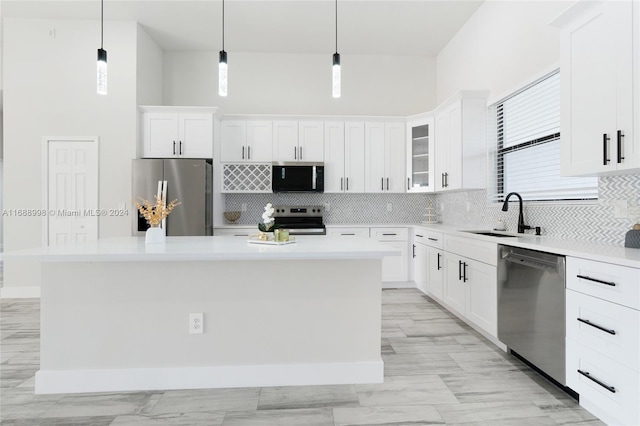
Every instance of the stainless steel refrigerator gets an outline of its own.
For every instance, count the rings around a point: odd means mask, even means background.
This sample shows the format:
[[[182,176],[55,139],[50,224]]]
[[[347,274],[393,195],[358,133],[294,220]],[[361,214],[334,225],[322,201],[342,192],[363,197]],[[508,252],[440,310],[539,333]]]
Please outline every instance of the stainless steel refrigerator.
[[[166,220],[166,236],[194,236],[213,235],[212,214],[212,190],[213,186],[212,177],[212,164],[210,160],[188,159],[137,159],[132,161],[132,197],[136,200],[138,196],[153,202],[158,190],[158,181],[167,181],[166,197],[167,203],[176,198],[181,204],[173,210]],[[132,235],[137,236],[143,235],[149,225],[136,209],[134,203],[134,209],[132,228]]]

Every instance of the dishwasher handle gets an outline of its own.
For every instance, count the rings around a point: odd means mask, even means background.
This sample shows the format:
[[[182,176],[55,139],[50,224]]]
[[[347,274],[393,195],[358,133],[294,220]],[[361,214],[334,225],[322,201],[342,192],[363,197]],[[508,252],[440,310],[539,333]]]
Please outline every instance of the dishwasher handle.
[[[544,271],[553,272],[558,272],[558,267],[557,263],[550,262],[544,259],[531,258],[527,256],[523,256],[509,252],[503,256],[503,260],[507,262],[518,264]]]

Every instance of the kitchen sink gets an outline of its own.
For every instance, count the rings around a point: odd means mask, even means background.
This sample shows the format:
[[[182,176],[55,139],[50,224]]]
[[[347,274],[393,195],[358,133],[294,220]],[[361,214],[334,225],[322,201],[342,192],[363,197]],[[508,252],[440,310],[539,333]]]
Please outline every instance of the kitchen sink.
[[[517,237],[514,235],[502,234],[493,232],[491,231],[463,231],[466,232],[481,235],[497,237]]]

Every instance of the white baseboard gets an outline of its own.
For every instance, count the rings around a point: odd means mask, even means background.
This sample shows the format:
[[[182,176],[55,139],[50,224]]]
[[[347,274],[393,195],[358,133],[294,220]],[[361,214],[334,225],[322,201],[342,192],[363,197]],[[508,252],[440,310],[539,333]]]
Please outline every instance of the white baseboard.
[[[417,288],[417,286],[415,282],[411,281],[403,281],[401,282],[382,282],[382,287],[383,289],[404,288]]]
[[[0,299],[26,298],[40,298],[40,287],[36,286],[20,287],[12,286],[0,288]]]
[[[384,363],[380,361],[364,362],[301,364],[248,365],[205,367],[111,369],[99,370],[41,370],[36,373],[35,394],[43,394],[98,392],[144,391],[155,390],[217,388],[258,387],[308,385],[349,384],[382,383],[384,379]]]

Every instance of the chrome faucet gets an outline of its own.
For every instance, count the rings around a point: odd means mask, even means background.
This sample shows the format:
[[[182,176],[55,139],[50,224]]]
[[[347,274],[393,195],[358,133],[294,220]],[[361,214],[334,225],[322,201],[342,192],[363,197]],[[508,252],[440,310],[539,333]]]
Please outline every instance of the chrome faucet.
[[[524,224],[523,215],[523,201],[521,196],[516,192],[511,192],[506,196],[502,207],[502,211],[508,211],[508,205],[509,199],[513,194],[519,199],[519,212],[517,228],[518,228],[517,233],[523,233],[527,229],[532,229],[532,227]],[[537,233],[539,236],[538,232]]]

